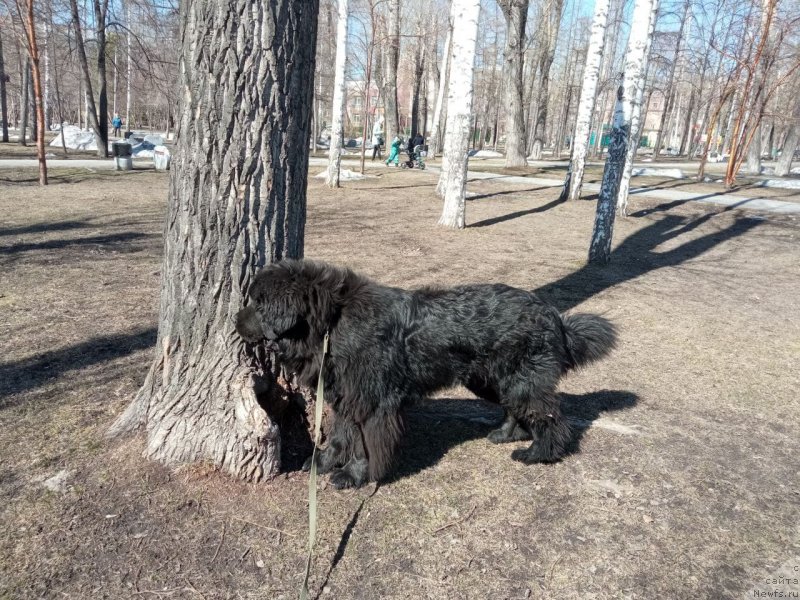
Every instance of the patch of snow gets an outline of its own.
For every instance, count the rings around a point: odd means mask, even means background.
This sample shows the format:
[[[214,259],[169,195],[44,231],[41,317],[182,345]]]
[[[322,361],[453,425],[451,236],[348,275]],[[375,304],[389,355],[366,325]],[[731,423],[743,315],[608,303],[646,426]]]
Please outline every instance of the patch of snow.
[[[68,480],[72,477],[73,472],[69,470],[62,470],[51,477],[43,481],[42,485],[49,490],[55,493],[66,493],[68,490]]]
[[[795,174],[800,175],[800,167],[797,167],[790,170],[790,172],[791,174]]]
[[[340,181],[350,181],[361,180],[365,179],[370,176],[358,173],[348,169],[340,169]],[[323,179],[327,177],[327,169],[314,176],[314,177]]]
[[[73,125],[65,125],[62,130],[53,140],[49,145],[52,147],[63,147],[62,137],[66,142],[65,144],[68,149],[79,150],[97,150],[94,134],[93,131],[81,129]]]
[[[631,174],[632,177],[641,176],[648,176],[663,177],[675,179],[682,179],[685,177],[680,169],[669,169],[647,168],[633,168]]]
[[[495,151],[489,150],[472,150],[468,153],[470,157],[479,158],[502,158],[503,154]]]
[[[46,153],[45,156],[46,159],[54,158],[58,158],[56,157],[58,156],[52,153]]]
[[[800,180],[796,179],[768,179],[761,182],[760,186],[772,188],[795,189],[800,189]]]

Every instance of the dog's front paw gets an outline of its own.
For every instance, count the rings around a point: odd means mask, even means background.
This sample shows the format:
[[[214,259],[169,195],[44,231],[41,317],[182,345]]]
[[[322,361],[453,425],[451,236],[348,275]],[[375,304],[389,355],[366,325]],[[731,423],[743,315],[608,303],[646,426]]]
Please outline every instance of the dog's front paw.
[[[560,458],[558,455],[545,451],[536,444],[535,444],[530,447],[517,449],[512,452],[511,457],[514,460],[529,465],[539,463],[550,463],[557,462]]]
[[[330,479],[331,484],[338,490],[358,487],[356,482],[352,476],[346,470],[338,469],[331,474]]]
[[[509,433],[503,426],[494,430],[493,430],[487,435],[487,439],[491,442],[496,444],[520,441],[528,439],[531,439],[531,434],[521,427],[517,426]]]

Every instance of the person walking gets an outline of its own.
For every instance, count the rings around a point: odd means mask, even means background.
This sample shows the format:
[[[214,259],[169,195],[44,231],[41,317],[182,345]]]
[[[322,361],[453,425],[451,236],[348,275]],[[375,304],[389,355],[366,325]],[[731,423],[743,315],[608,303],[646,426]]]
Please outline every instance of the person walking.
[[[113,134],[114,136],[119,137],[121,136],[122,119],[116,112],[112,120]]]
[[[374,124],[372,132],[372,146],[373,150],[372,157],[372,161],[374,161],[376,157],[382,158],[382,147],[384,143],[383,132],[383,119],[381,116]]]
[[[390,154],[388,158],[385,162],[387,166],[392,162],[394,162],[395,167],[399,166],[400,154],[400,149],[403,142],[402,138],[398,134],[392,141]]]

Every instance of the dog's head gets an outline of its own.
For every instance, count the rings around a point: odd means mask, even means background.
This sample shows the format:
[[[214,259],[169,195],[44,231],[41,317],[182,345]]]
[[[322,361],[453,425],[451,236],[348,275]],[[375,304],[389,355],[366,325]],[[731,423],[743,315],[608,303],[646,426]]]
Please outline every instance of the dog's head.
[[[268,266],[257,274],[250,289],[247,305],[237,313],[236,330],[245,341],[252,343],[264,341],[268,344],[275,344],[281,340],[296,341],[320,342],[324,334],[330,327],[336,311],[334,297],[341,286],[336,284],[337,277],[331,276],[344,271],[326,264],[299,260],[286,260]]]

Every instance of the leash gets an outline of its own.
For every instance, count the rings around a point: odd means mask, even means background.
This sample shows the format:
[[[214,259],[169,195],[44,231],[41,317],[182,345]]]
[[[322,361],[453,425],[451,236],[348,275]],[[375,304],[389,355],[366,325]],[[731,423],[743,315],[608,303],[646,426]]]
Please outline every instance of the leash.
[[[323,342],[323,347],[321,356],[315,406],[314,442],[312,453],[309,477],[309,491],[308,495],[309,509],[309,527],[308,550],[305,573],[300,594],[300,600],[308,600],[308,584],[317,528],[317,449],[320,442],[321,424],[324,401],[323,381],[324,363],[328,351],[329,339],[329,334],[326,330]]]

